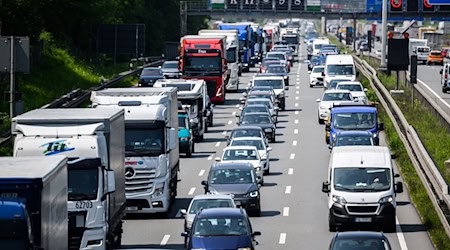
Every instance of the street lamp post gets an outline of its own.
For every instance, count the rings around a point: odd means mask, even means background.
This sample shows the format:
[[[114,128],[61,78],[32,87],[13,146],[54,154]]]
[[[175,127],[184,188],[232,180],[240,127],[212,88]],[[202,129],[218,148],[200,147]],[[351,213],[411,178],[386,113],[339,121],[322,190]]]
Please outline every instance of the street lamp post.
[[[381,55],[380,70],[387,70],[386,59],[386,46],[387,38],[386,40],[387,32],[387,21],[388,1],[386,0],[382,0],[382,29],[381,40],[382,38],[381,44],[382,42]]]

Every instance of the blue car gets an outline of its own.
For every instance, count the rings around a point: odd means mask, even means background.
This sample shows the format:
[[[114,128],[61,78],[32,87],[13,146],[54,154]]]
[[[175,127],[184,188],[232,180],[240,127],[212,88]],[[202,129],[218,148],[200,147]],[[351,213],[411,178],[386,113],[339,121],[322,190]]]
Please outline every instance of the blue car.
[[[179,129],[178,128],[179,147],[180,153],[185,153],[186,157],[190,158],[191,157],[193,152],[194,152],[194,142],[192,130],[190,128],[190,124],[188,115],[185,113],[178,113]]]
[[[255,249],[256,242],[254,237],[262,234],[258,231],[253,232],[248,215],[243,208],[210,208],[208,209],[200,210],[195,217],[190,232],[183,232],[181,235],[189,238],[188,241],[187,249],[251,249]]]

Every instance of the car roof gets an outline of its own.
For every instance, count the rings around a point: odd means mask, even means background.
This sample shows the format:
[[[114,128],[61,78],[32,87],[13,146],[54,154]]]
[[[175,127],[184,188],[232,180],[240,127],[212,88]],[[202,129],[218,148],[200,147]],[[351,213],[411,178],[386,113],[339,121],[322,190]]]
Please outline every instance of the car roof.
[[[262,107],[267,108],[267,106],[263,104],[250,104],[243,107],[243,109],[244,109],[248,107]]]
[[[348,85],[346,84],[351,85],[362,85],[362,83],[357,81],[341,81],[343,82],[339,82],[338,85],[343,85],[345,84]]]
[[[216,199],[233,199],[233,197],[231,195],[227,194],[200,194],[202,195],[197,195],[192,198],[192,202],[194,200],[199,200]]]
[[[267,98],[254,98],[247,100],[247,103],[250,102],[264,101],[271,102],[271,100]]]
[[[241,146],[229,146],[223,149],[223,151],[230,150],[240,149],[247,150],[257,150],[257,149],[255,146],[251,146],[243,145]]]
[[[339,147],[333,148],[332,155],[330,160],[332,168],[344,168],[365,167],[369,168],[388,167],[392,167],[391,162],[391,155],[388,148],[384,146],[346,146],[344,147]]]
[[[262,128],[258,126],[246,125],[243,125],[239,126],[233,129],[232,131],[239,130],[247,130],[251,129],[258,130],[262,130]]]
[[[263,139],[259,137],[236,137],[232,139],[232,141],[236,140],[237,141],[252,140],[256,140],[263,141]]]
[[[249,113],[244,114],[247,115],[262,115],[269,116],[271,115],[265,112],[251,112]]]
[[[325,89],[324,94],[329,93],[350,93],[350,91],[348,90],[338,89],[340,90],[334,89],[329,89],[331,90],[326,90]]]
[[[361,105],[355,104],[357,105],[345,106],[341,106],[333,107],[332,110],[333,113],[340,113],[357,112],[362,112],[373,113],[377,111],[376,108],[376,107],[368,105]]]
[[[263,79],[262,80],[266,79],[271,80],[283,80],[284,82],[284,78],[282,76],[274,75],[256,75],[254,78],[254,80],[259,80]]]
[[[206,218],[210,218],[228,216],[237,217],[241,217],[245,216],[244,212],[239,208],[230,208],[220,207],[218,208],[211,208],[202,210],[197,214],[197,218],[199,219]]]
[[[383,233],[379,232],[367,231],[353,231],[351,232],[340,232],[336,233],[335,238],[338,239],[346,239],[365,238],[371,238],[384,239],[386,238]]]
[[[211,166],[211,170],[214,169],[231,169],[229,168],[236,169],[244,169],[253,170],[254,168],[252,164],[248,162],[214,162]]]

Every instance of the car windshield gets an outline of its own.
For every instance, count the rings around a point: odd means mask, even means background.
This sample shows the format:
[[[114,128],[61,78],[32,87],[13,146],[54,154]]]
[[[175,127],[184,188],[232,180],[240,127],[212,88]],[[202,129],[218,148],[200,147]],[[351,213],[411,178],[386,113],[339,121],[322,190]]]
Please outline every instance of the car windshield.
[[[323,101],[348,101],[352,100],[351,97],[350,93],[340,92],[336,92],[338,93],[324,93],[322,100]]]
[[[256,150],[265,150],[264,144],[262,140],[233,140],[230,146],[254,146],[258,149]]]
[[[204,71],[220,71],[222,66],[221,63],[221,58],[218,56],[186,56],[184,61],[185,65],[185,70]]]
[[[372,146],[373,144],[370,135],[366,136],[350,136],[344,135],[346,136],[337,136],[335,140],[335,146],[344,146],[357,145],[361,145]]]
[[[271,53],[266,55],[268,56],[266,57],[271,58],[276,58],[280,60],[285,60],[285,55],[280,53]]]
[[[361,86],[362,85],[356,84],[339,84],[336,89],[340,89],[352,91],[358,92],[362,92],[363,90]]]
[[[260,129],[239,129],[237,130],[233,130],[232,135],[231,133],[231,138],[246,137],[261,137],[261,133]]]
[[[341,79],[333,79],[335,80],[331,80],[329,84],[329,88],[334,89],[336,88],[337,84],[344,81],[348,81],[349,80]]]
[[[270,124],[271,122],[271,120],[269,116],[264,114],[253,114],[249,113],[251,114],[246,114],[243,118],[241,123],[244,124]]]
[[[369,167],[371,168],[359,167],[346,167],[342,168],[334,168],[334,186],[335,190],[344,191],[355,192],[378,191],[389,190],[391,185],[391,177],[389,168],[377,168]]]
[[[354,75],[354,66],[351,64],[347,64],[349,65],[327,65],[327,70],[329,75]]]
[[[319,62],[320,61],[320,57],[318,56],[312,56],[310,59],[310,60],[312,63]]]
[[[338,238],[335,242],[333,246],[332,250],[339,250],[360,249],[381,250],[391,250],[390,246],[388,242],[382,238],[364,238],[358,237],[357,239],[347,238]]]
[[[250,184],[255,182],[255,177],[251,169],[231,168],[228,168],[224,169],[217,169],[212,171],[209,182],[211,184]],[[256,154],[256,153],[253,149],[253,153]]]
[[[431,50],[428,48],[419,48],[418,47],[417,52],[423,53],[427,53]]]
[[[256,86],[269,86],[273,88],[274,89],[282,89],[283,87],[283,79],[256,79],[253,81],[253,85]]]
[[[283,39],[284,40],[289,44],[298,44],[298,38],[294,36],[284,36]]]
[[[287,73],[286,68],[282,66],[270,66],[269,68],[268,66],[266,73]]]
[[[247,97],[248,99],[263,98],[271,99],[272,97],[272,95],[268,94],[252,94]]]
[[[347,130],[359,130],[363,129],[364,130],[374,128],[376,124],[376,113],[360,112],[359,113],[355,112],[356,113],[337,113],[332,116],[333,124],[334,128],[338,129]]]
[[[224,151],[222,159],[224,161],[246,160],[258,160],[258,153],[253,149],[228,149]]]
[[[177,127],[182,128],[184,129],[188,127],[187,126],[186,117],[184,116],[178,116],[178,120],[179,126]]]
[[[156,75],[161,75],[162,73],[160,69],[156,68],[157,69],[149,68],[144,68],[142,71],[141,75],[143,76]]]
[[[442,56],[442,53],[440,52],[431,52],[430,54],[433,56]]]
[[[178,63],[176,62],[165,62],[162,67],[162,68],[167,69],[177,69],[178,67]]]
[[[312,72],[315,73],[320,73],[324,72],[324,67],[316,67],[314,68],[313,68]]]
[[[193,228],[193,236],[196,237],[227,236],[231,236],[248,235],[250,231],[244,217],[221,217],[219,218],[204,218],[197,220]]]
[[[232,208],[235,207],[233,201],[230,199],[194,199],[191,204],[189,210],[188,214],[195,214],[202,209],[214,208],[223,207],[228,207]]]

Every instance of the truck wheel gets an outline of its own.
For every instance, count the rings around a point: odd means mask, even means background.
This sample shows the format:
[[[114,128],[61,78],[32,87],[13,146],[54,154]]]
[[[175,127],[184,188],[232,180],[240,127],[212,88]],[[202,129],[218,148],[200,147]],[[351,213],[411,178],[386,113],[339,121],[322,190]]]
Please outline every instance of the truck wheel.
[[[178,174],[176,173],[175,175],[170,182],[170,205],[173,205],[175,202],[176,195],[177,189]]]
[[[274,134],[270,141],[271,143],[275,143],[276,141],[275,135]]]
[[[192,149],[191,152],[194,153],[195,151],[195,144],[193,141],[192,145]]]
[[[207,133],[208,131],[208,125],[206,122],[205,125],[204,132]]]

